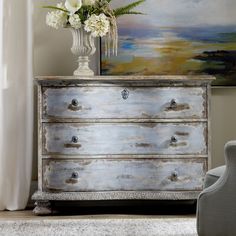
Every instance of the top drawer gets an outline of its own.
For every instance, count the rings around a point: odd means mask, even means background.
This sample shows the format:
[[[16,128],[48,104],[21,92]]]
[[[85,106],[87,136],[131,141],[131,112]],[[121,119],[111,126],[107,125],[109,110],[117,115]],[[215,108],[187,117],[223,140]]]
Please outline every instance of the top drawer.
[[[68,118],[91,119],[115,119],[129,118],[140,119],[173,119],[184,118],[191,119],[206,118],[206,88],[202,87],[127,87],[119,87],[112,87],[43,87],[43,118]]]

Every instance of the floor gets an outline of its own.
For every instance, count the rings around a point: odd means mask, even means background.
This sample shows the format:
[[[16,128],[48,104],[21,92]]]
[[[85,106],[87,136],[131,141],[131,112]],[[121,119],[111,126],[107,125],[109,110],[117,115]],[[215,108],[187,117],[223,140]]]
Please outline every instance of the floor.
[[[9,221],[15,220],[13,221],[22,220],[56,220],[61,219],[59,220],[70,219],[108,219],[106,218],[113,219],[177,219],[175,218],[184,219],[188,218],[191,219],[195,219],[195,215],[151,215],[121,214],[109,214],[79,215],[63,215],[43,216],[35,216],[32,211],[33,210],[26,210],[24,211],[13,211],[15,212],[6,211],[0,212],[0,222],[7,221],[11,220]]]
[[[197,236],[196,227],[196,218],[192,215],[125,215],[117,214],[81,215],[71,215],[39,217],[33,216],[31,211],[22,211],[18,212],[3,212],[0,216],[0,236],[55,236],[53,235],[62,236]]]
[[[168,202],[158,203],[146,202],[141,205],[136,204],[127,206],[126,204],[119,205],[106,205],[94,206],[83,204],[83,206],[79,206],[73,207],[58,204],[57,209],[61,209],[59,213],[49,216],[36,216],[32,213],[32,209],[21,211],[10,212],[8,211],[0,212],[0,236],[15,236],[13,235],[22,236],[35,235],[44,236],[48,235],[67,236],[73,235],[86,236],[150,236],[197,236],[196,229],[195,206],[194,204],[177,204]]]

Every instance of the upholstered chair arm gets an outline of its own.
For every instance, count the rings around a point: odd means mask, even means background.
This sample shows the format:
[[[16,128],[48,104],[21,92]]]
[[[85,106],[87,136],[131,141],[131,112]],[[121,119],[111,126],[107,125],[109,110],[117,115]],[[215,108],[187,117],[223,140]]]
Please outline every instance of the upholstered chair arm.
[[[226,166],[230,169],[229,171],[230,173],[232,168],[233,172],[231,173],[236,175],[235,169],[236,171],[236,139],[235,141],[231,141],[226,144],[225,147]]]
[[[199,236],[227,236],[236,235],[236,221],[235,223],[236,215],[236,141],[229,141],[225,146],[226,170],[218,180],[214,184],[207,188],[199,195],[197,207],[197,228]]]

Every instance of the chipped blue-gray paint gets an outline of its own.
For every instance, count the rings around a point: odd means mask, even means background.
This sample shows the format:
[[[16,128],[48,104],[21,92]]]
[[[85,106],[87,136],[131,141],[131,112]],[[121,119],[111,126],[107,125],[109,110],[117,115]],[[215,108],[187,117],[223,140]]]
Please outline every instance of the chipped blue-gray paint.
[[[49,160],[44,161],[43,177],[44,189],[46,191],[116,191],[161,190],[168,190],[172,191],[183,190],[200,190],[202,186],[205,169],[204,162],[193,160],[141,160],[100,160],[93,159],[89,160],[71,160],[67,161]],[[73,173],[77,173],[78,178],[73,178]]]
[[[206,118],[206,113],[205,98],[206,90],[204,87],[188,88],[183,87],[175,88],[169,87],[165,88],[145,87],[93,87],[60,87],[56,88],[47,88],[44,90],[43,99],[44,109],[43,114],[44,118],[70,118],[89,119],[100,118],[98,119],[113,118],[147,118],[151,119],[160,118]],[[122,96],[122,91],[127,90],[129,94],[125,100]],[[171,102],[172,100],[176,101],[176,107],[170,107]],[[75,98],[78,102],[78,106],[73,106],[72,102]]]
[[[123,154],[161,154],[165,155],[170,154],[206,154],[207,150],[207,146],[205,137],[206,123],[182,123],[172,124],[165,123],[161,124],[157,123],[130,123],[118,124],[114,123],[98,124],[80,124],[76,123],[56,124],[47,123],[49,124],[43,124],[43,150],[44,154],[54,154],[81,155],[88,154],[92,155]],[[78,142],[74,143],[72,139],[74,136],[78,138]],[[170,141],[174,137],[177,141],[175,142]]]

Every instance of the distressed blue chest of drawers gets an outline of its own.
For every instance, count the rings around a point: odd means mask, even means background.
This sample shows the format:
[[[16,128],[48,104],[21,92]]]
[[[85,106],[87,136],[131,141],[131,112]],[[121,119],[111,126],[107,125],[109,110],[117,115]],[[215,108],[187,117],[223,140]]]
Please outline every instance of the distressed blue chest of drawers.
[[[50,202],[55,201],[108,200],[172,200],[195,199],[202,189],[203,179],[207,169],[210,158],[209,108],[210,90],[210,83],[213,78],[209,76],[136,76],[108,77],[97,76],[93,77],[40,77],[36,78],[38,89],[38,190],[32,197],[36,201],[35,214],[41,215],[50,213]]]

